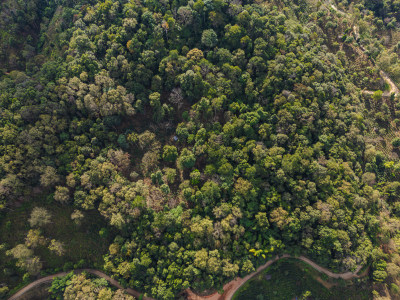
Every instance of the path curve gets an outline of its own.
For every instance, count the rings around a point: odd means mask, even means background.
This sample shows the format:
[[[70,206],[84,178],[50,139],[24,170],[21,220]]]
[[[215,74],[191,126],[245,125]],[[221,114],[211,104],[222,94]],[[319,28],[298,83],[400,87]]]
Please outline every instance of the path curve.
[[[77,274],[84,272],[90,273],[99,277],[106,279],[109,283],[115,287],[124,291],[128,294],[138,299],[140,297],[141,293],[133,289],[129,288],[125,289],[114,279],[102,272],[98,270],[90,269],[81,269],[77,270],[74,270],[74,273]],[[66,272],[63,272],[51,275],[50,275],[37,280],[29,284],[20,290],[7,300],[17,300],[26,293],[31,290],[43,284],[52,282],[53,278],[65,276],[69,273]],[[155,300],[155,299],[148,297],[144,296],[142,300]]]
[[[296,258],[306,263],[318,271],[325,274],[330,277],[338,279],[339,278],[346,280],[363,277],[367,275],[367,271],[360,275],[357,275],[361,268],[359,265],[353,274],[353,272],[339,273],[334,273],[327,269],[317,264],[305,256],[294,257],[287,254],[283,254],[267,261],[264,265],[260,266],[256,271],[242,278],[238,277],[224,285],[223,290],[225,291],[222,295],[217,293],[207,296],[201,296],[197,295],[189,289],[185,290],[188,300],[231,300],[234,294],[243,284],[278,260],[285,258]],[[92,274],[105,279],[116,288],[124,290],[128,294],[137,298],[141,297],[141,293],[131,288],[124,288],[114,279],[99,270],[91,269],[81,269],[73,271],[76,274],[83,272],[91,273]],[[64,276],[68,274],[67,272],[61,272],[56,274],[50,275],[37,280],[29,284],[10,297],[8,300],[17,300],[27,292],[45,283],[50,283],[55,278]],[[144,296],[142,300],[156,300],[152,298]]]
[[[390,88],[390,90],[383,93],[383,96],[387,97],[392,96],[390,95],[394,93],[396,95],[400,94],[400,90],[394,82],[386,72],[380,69],[379,72],[381,77],[386,81]],[[327,5],[335,11],[342,14],[346,16],[349,14],[345,12],[338,9],[331,1],[332,0],[327,0]],[[355,39],[358,42],[359,37],[358,28],[355,24],[353,27],[353,31]],[[366,54],[366,50],[364,46],[358,43],[357,43],[364,54]],[[363,93],[371,95],[375,93],[372,91],[364,90]],[[369,58],[373,63],[375,65],[376,65],[375,61],[373,59]]]
[[[389,93],[392,94],[392,93],[396,94],[396,95],[400,93],[399,89],[387,73],[382,70],[380,70],[380,74],[383,79],[389,84],[390,88],[390,89]]]
[[[332,278],[338,279],[349,280],[356,278],[360,278],[365,276],[369,273],[364,273],[360,275],[356,274],[361,270],[362,266],[358,266],[354,273],[353,272],[339,273],[334,273],[323,267],[317,264],[311,260],[304,256],[294,257],[287,254],[283,254],[267,261],[264,265],[260,266],[256,271],[242,278],[239,277],[229,283],[225,284],[223,288],[224,292],[222,295],[217,293],[207,296],[201,296],[197,295],[189,289],[186,292],[188,300],[231,300],[233,296],[240,287],[249,280],[264,270],[272,264],[278,260],[285,258],[296,258],[306,263],[318,271]]]

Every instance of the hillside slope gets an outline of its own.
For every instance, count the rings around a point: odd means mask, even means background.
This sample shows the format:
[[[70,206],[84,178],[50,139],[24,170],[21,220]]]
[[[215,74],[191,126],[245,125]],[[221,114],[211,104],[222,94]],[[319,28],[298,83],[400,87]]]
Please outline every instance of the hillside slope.
[[[375,295],[396,294],[400,264],[398,252],[398,234],[400,211],[399,153],[400,141],[398,116],[400,105],[396,94],[385,93],[387,79],[381,76],[383,69],[396,81],[378,56],[389,49],[383,44],[375,56],[365,42],[366,13],[358,14],[354,3],[291,1],[166,0],[162,1],[76,1],[54,1],[2,2],[3,27],[1,65],[5,71],[0,80],[0,229],[16,233],[0,243],[0,280],[11,289],[38,276],[42,270],[52,273],[62,268],[99,267],[125,285],[144,292],[157,299],[172,299],[189,287],[198,292],[211,293],[231,279],[251,273],[267,259],[280,253],[303,254],[336,272],[354,271],[357,266],[371,265],[371,281],[364,284],[376,286]],[[93,251],[93,259],[84,260],[74,254],[70,238],[63,238],[66,229],[103,244]],[[71,212],[70,224],[63,228],[54,228],[59,213],[65,217],[65,211]],[[22,225],[14,228],[7,216],[17,209],[21,211]],[[99,220],[92,224],[95,231],[83,228],[88,215]],[[11,46],[5,40],[11,35],[20,37]],[[32,46],[29,56],[22,50]],[[21,58],[9,61],[12,53]]]

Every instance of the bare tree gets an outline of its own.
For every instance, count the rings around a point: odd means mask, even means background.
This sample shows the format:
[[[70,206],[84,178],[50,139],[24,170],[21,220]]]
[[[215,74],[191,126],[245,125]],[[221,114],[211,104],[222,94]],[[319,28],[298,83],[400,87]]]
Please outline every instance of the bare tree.
[[[178,106],[178,108],[179,110],[183,103],[183,93],[181,88],[179,87],[177,87],[172,90],[168,99],[171,103]]]

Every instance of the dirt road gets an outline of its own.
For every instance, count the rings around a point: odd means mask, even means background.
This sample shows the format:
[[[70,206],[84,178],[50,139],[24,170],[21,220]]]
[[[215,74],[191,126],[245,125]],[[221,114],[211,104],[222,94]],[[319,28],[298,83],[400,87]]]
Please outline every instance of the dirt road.
[[[279,259],[288,258],[294,258],[287,254],[285,254],[271,259],[261,266],[254,272],[242,278],[239,277],[224,285],[223,290],[225,291],[222,295],[217,293],[207,296],[200,296],[195,294],[189,289],[185,291],[187,295],[187,300],[231,300],[234,294],[244,283],[264,270]],[[296,257],[320,272],[323,273],[332,278],[348,280],[365,276],[365,272],[361,275],[355,274],[362,268],[359,266],[354,273],[350,272],[342,273],[334,273],[303,256]],[[55,277],[59,277],[67,275],[67,272],[63,272],[41,278],[31,283],[20,290],[8,299],[11,300],[16,300],[29,291],[43,284],[51,282]],[[123,290],[130,295],[134,296],[136,298],[140,297],[141,293],[133,289],[129,288],[125,289],[114,279],[100,271],[92,269],[82,269],[73,271],[76,273],[87,272],[105,279],[112,285],[117,288]],[[147,297],[143,297],[144,300],[154,300],[153,298]]]
[[[67,272],[63,272],[47,276],[37,280],[29,284],[20,290],[15,294],[7,300],[16,300],[32,289],[36,288],[41,285],[46,283],[50,283],[55,278],[64,276],[68,274]],[[79,270],[75,270],[74,273],[78,273],[85,272],[101,277],[107,280],[110,284],[119,289],[123,290],[128,294],[138,299],[140,297],[141,293],[137,291],[130,288],[124,289],[116,280],[112,278],[100,271],[91,269],[81,269]],[[143,297],[144,300],[154,300],[153,298],[147,297]]]
[[[286,254],[276,257],[270,260],[265,264],[261,266],[254,272],[250,274],[243,278],[237,278],[223,286],[224,293],[222,295],[217,293],[207,296],[200,296],[195,294],[190,290],[186,290],[187,294],[188,300],[231,300],[236,291],[246,282],[264,270],[272,264],[278,260],[284,258],[293,258],[292,256]],[[365,276],[365,274],[359,275],[355,274],[361,269],[361,266],[358,267],[354,273],[350,272],[342,273],[334,273],[323,267],[317,264],[311,260],[303,256],[297,257],[297,259],[301,260],[309,265],[318,271],[325,274],[331,278],[348,280]]]
[[[380,74],[383,79],[387,82],[390,87],[389,95],[393,93],[395,93],[397,96],[400,92],[398,88],[395,84],[391,79],[387,73],[381,70],[380,69]]]
[[[399,89],[387,73],[382,70],[380,70],[380,74],[382,78],[386,81],[390,88],[390,90],[383,93],[383,96],[388,97],[393,93],[396,95],[400,94],[400,90]],[[340,10],[329,0],[326,3],[326,5],[334,10],[339,13],[346,16],[349,15],[345,12]],[[359,37],[359,33],[358,26],[354,25],[353,28],[354,36],[356,41],[358,41]],[[359,44],[359,48],[365,53],[366,51],[365,47],[363,45]],[[365,90],[363,93],[372,95],[375,91],[370,91]],[[374,60],[372,62],[375,64]]]
[[[27,292],[43,284],[51,282],[55,277],[61,277],[67,275],[67,273],[65,272],[60,273],[56,274],[41,278],[42,279],[37,280],[26,286],[20,290],[15,294],[8,299],[10,300],[15,300],[19,298],[25,294]]]

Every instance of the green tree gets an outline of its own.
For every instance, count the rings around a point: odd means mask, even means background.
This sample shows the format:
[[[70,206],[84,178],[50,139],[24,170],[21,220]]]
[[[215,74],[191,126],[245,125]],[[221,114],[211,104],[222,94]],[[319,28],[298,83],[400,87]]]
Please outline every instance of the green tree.
[[[63,299],[63,295],[66,288],[71,284],[71,280],[74,275],[74,274],[71,270],[71,272],[64,276],[59,277],[55,277],[52,281],[51,285],[49,289],[50,294],[56,299],[59,300]]]
[[[209,29],[203,31],[201,40],[202,44],[209,48],[213,48],[218,43],[218,39],[217,35],[213,29]]]
[[[392,142],[391,141],[393,147],[398,148],[400,147],[400,138],[398,137],[397,137],[393,139]]]
[[[189,149],[185,148],[183,149],[182,149],[181,153],[177,161],[177,165],[181,170],[185,169],[189,169],[195,166],[196,158],[195,156]]]
[[[175,162],[178,156],[178,152],[176,147],[171,145],[165,145],[163,149],[163,159],[168,162]]]

